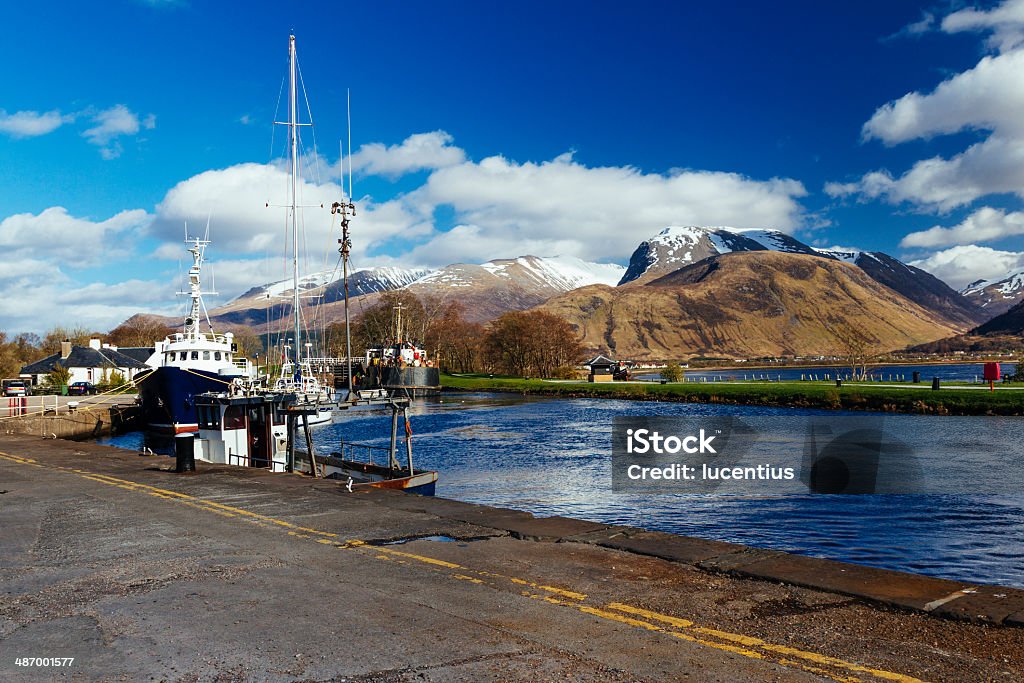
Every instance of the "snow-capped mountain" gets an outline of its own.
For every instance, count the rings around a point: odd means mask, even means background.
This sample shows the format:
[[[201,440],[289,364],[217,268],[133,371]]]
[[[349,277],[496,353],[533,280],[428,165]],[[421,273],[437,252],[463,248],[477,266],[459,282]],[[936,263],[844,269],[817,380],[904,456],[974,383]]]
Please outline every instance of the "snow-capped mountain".
[[[487,320],[508,311],[525,309],[541,303],[557,294],[593,284],[616,285],[625,270],[621,265],[590,263],[574,257],[538,257],[529,255],[511,259],[497,259],[481,264],[453,264],[431,273],[411,284],[408,289],[418,295],[437,297],[455,297],[464,306],[467,319]]]
[[[376,267],[359,269],[350,273],[349,285],[350,295],[356,296],[401,288],[432,272],[428,269],[410,269],[395,267]],[[303,292],[324,288],[324,299],[330,302],[343,295],[342,273],[340,269],[307,274],[299,279],[299,287]],[[280,298],[292,293],[292,281],[291,278],[251,288],[235,300],[258,298]]]
[[[512,259],[496,259],[477,266],[495,277],[521,282],[520,284],[566,291],[593,284],[615,285],[625,272],[625,268],[617,264],[590,263],[572,256],[540,257],[527,255]],[[452,287],[471,286],[479,274],[469,264],[454,264],[433,272],[417,280],[417,284],[444,283]]]
[[[648,281],[711,256],[738,251],[760,251],[764,250],[813,255],[820,255],[811,247],[779,231],[764,229],[741,229],[722,226],[672,226],[664,229],[652,238],[641,243],[631,256],[629,265],[618,284],[624,284],[639,280]]]
[[[704,259],[729,253],[766,251],[799,254],[846,262],[859,268],[876,281],[958,325],[975,325],[984,317],[977,307],[943,282],[928,273],[881,252],[870,252],[855,248],[835,247],[828,249],[814,248],[784,233],[775,230],[688,226],[666,228],[652,238],[641,243],[632,256],[627,270],[619,284],[644,284]]]
[[[1018,271],[998,280],[979,280],[969,285],[961,292],[965,297],[984,309],[987,314],[994,316],[1004,313],[1012,308],[1024,299],[1024,271]]]

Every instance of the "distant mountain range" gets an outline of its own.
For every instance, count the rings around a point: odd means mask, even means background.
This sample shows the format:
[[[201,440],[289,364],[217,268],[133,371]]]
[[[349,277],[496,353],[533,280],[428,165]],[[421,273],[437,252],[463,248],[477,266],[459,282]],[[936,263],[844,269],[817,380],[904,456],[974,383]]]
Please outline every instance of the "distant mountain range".
[[[497,259],[481,264],[453,264],[437,270],[388,267],[362,269],[350,275],[349,286],[350,296],[356,299],[354,315],[372,304],[380,293],[404,288],[420,297],[426,296],[460,302],[467,318],[476,321],[488,321],[510,310],[524,310],[542,303],[557,294],[592,284],[616,284],[626,269],[618,264],[589,263],[574,257],[540,257],[527,255],[512,259]],[[247,325],[263,332],[268,326],[268,308],[275,309],[269,320],[270,327],[276,327],[276,320],[291,311],[287,299],[292,293],[291,282],[287,280],[254,287],[233,301],[209,312],[214,323]],[[344,293],[340,272],[323,272],[301,278],[300,283],[303,297],[316,297],[327,319],[339,319]]]
[[[655,278],[704,259],[728,253],[772,251],[844,261],[858,267],[873,279],[916,303],[936,312],[952,323],[969,327],[985,320],[984,311],[933,275],[881,252],[813,248],[782,232],[762,229],[750,230],[721,227],[687,227],[667,227],[654,237],[643,242],[634,252],[620,285],[648,282]]]
[[[991,318],[1008,311],[1018,303],[1024,300],[1024,271],[1017,271],[1009,274],[1005,277],[997,280],[980,280],[969,285],[961,292],[963,296],[983,309]]]
[[[853,325],[888,349],[958,335],[988,319],[995,308],[955,291],[930,274],[883,253],[846,249],[818,249],[776,230],[721,227],[673,226],[638,244],[627,265],[588,262],[572,257],[541,257],[529,255],[474,264],[457,263],[436,270],[387,267],[360,269],[349,276],[355,318],[384,292],[402,288],[422,298],[460,302],[468,319],[486,323],[506,312],[541,306],[566,316],[579,329],[589,348],[637,357],[662,358],[707,353],[774,355],[781,353],[827,353],[836,342],[827,329]],[[291,281],[284,280],[255,287],[209,314],[215,325],[245,325],[263,333],[281,328],[280,319],[290,316]],[[300,282],[304,305],[316,300],[323,320],[341,320],[343,291],[339,271],[308,274]]]
[[[840,259],[761,249],[713,255],[648,281],[641,276],[625,287],[590,286],[555,297],[541,307],[570,321],[579,331],[588,350],[603,350],[614,356],[645,360],[700,356],[739,358],[789,355],[806,356],[843,353],[849,335],[863,336],[872,349],[889,350],[950,335],[965,328],[936,311],[914,302],[871,277],[868,272]]]
[[[1024,348],[1024,299],[1008,310],[979,326],[963,334],[955,335],[912,347],[911,351],[929,353],[1018,351]]]

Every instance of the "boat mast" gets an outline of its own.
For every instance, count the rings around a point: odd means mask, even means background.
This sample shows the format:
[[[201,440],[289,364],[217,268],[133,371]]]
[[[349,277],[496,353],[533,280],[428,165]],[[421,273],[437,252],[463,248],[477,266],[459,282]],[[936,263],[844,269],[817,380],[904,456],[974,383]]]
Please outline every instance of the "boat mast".
[[[209,240],[201,240],[197,238],[193,238],[194,245],[187,250],[193,255],[193,264],[188,272],[189,282],[189,292],[178,292],[187,295],[191,298],[189,313],[185,319],[184,332],[186,338],[193,340],[199,337],[200,318],[202,309],[202,297],[200,276],[204,253],[204,248],[209,244]]]
[[[296,380],[301,379],[300,351],[301,345],[300,304],[298,258],[297,184],[298,176],[298,125],[295,35],[289,35],[289,57],[290,93],[289,122],[291,165],[290,200],[293,260],[293,288],[294,360],[295,364],[294,371]]]

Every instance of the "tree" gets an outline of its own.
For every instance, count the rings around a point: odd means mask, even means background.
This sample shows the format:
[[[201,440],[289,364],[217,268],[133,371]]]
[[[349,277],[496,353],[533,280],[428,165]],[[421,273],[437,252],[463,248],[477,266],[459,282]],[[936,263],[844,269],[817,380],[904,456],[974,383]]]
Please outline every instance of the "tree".
[[[496,367],[508,374],[519,376],[533,376],[552,377],[577,362],[582,352],[576,333],[568,322],[552,314],[540,311],[508,312],[491,323],[484,341],[485,352]]]
[[[126,378],[119,370],[115,369],[109,375],[108,386],[113,389],[124,387],[128,383]]]
[[[661,379],[671,382],[680,382],[683,378],[684,374],[683,369],[679,363],[673,361],[668,363],[660,372]]]
[[[16,377],[23,366],[37,360],[41,354],[39,347],[41,342],[37,334],[19,334],[12,341],[8,341],[6,333],[0,331],[0,377]]]
[[[58,362],[54,366],[50,373],[47,374],[46,383],[51,391],[60,392],[60,388],[69,384],[72,377],[71,371]]]
[[[160,341],[173,333],[174,329],[157,319],[142,315],[135,315],[113,329],[106,335],[108,343],[120,347],[152,347],[156,341]]]
[[[62,326],[55,326],[44,335],[41,345],[41,351],[46,355],[50,355],[61,351],[61,342],[65,341],[69,341],[74,345],[83,346],[87,346],[91,338],[102,336],[98,333],[89,332],[86,328],[79,326],[73,328],[69,328]]]
[[[236,356],[252,358],[257,354],[265,356],[266,354],[262,338],[250,329],[246,327],[235,327],[230,330],[234,335],[234,342],[237,346]]]
[[[851,381],[863,381],[867,379],[869,365],[880,356],[877,339],[847,323],[842,323],[828,328],[838,345],[841,355],[845,360],[851,371]]]
[[[450,372],[468,373],[481,368],[485,329],[481,324],[466,321],[463,317],[463,307],[460,303],[454,302],[447,305],[440,316],[433,321],[426,331],[425,340],[426,347],[439,361],[441,369]]]

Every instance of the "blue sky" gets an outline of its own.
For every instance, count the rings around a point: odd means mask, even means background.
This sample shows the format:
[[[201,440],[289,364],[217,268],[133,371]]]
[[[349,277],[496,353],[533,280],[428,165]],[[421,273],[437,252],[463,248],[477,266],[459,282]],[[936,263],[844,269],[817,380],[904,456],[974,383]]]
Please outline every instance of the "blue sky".
[[[91,6],[75,2],[6,7],[0,102],[0,242],[10,256],[5,288],[24,293],[0,304],[0,328],[10,333],[75,323],[106,330],[136,311],[173,312],[183,220],[199,230],[210,219],[220,299],[231,298],[253,285],[282,277],[283,214],[263,204],[283,201],[284,130],[271,126],[286,68],[288,34],[294,31],[317,142],[304,130],[305,197],[311,204],[340,198],[336,164],[345,127],[345,89],[352,89],[356,176],[355,265],[435,266],[536,253],[624,263],[635,245],[671,223],[777,227],[811,243],[886,251],[931,270],[957,287],[1024,268],[1024,124],[1015,123],[1024,102],[1023,0],[994,3],[698,3],[524,2],[509,3],[309,2],[291,4],[113,0]],[[323,264],[332,241],[329,214],[305,212],[307,251]]]

